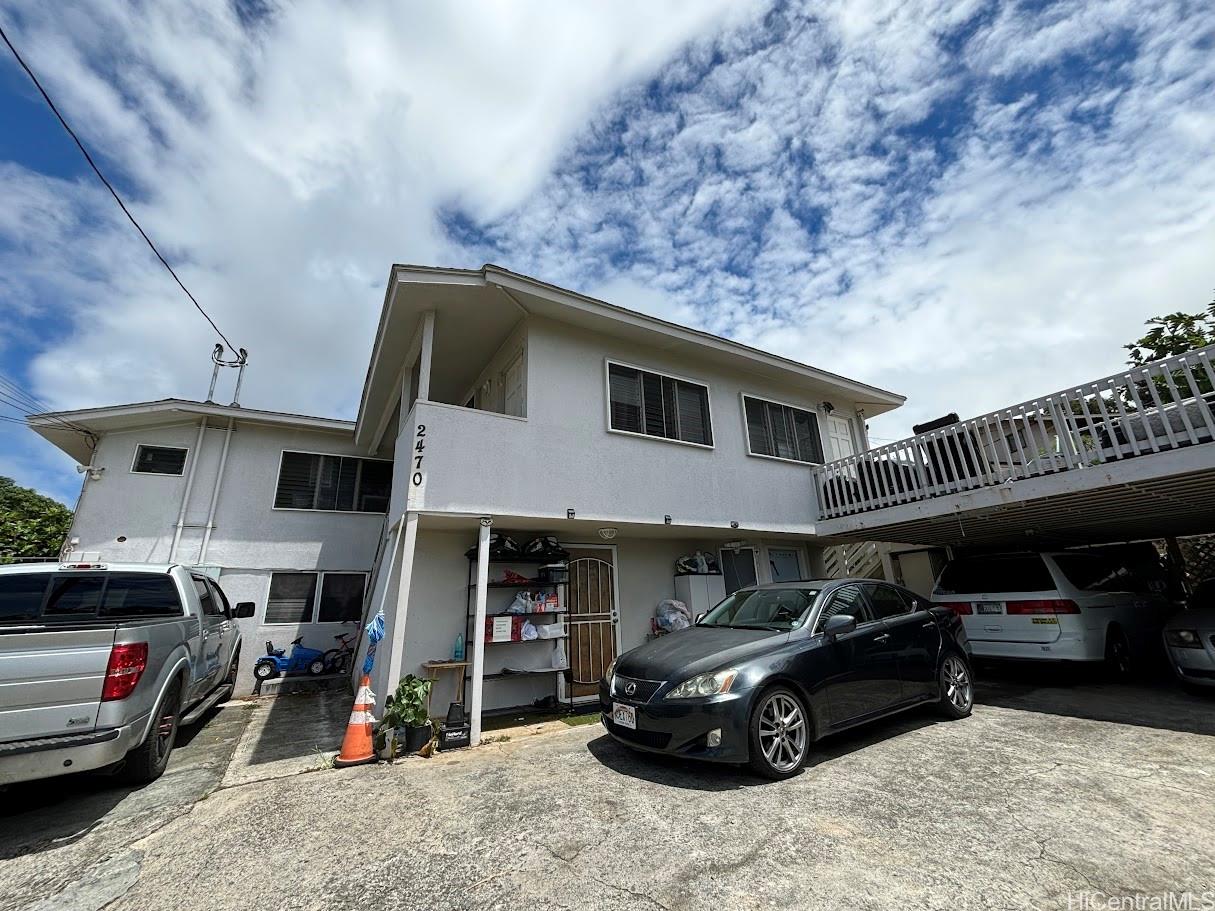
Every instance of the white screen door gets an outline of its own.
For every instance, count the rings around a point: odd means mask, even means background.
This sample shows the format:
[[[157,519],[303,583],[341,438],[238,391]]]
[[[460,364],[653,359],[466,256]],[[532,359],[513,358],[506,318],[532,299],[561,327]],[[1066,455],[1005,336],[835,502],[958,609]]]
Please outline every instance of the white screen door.
[[[798,552],[794,549],[774,548],[768,548],[767,552],[771,573],[771,581],[778,582],[796,581],[803,578]]]

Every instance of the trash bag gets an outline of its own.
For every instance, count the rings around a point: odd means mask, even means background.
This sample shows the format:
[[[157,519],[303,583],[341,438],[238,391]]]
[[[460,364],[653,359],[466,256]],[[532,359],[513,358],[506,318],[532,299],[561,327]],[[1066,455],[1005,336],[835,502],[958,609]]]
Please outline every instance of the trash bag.
[[[570,553],[559,545],[557,537],[549,535],[536,537],[523,548],[523,554],[529,558],[551,560],[567,560]]]
[[[538,630],[531,620],[524,620],[521,630],[521,641],[530,641],[539,638]]]
[[[534,612],[534,607],[529,592],[518,592],[512,602],[507,608],[505,613],[514,614],[526,614]]]
[[[503,560],[521,556],[521,549],[517,541],[508,535],[497,533],[491,533],[488,547],[490,559]],[[478,550],[477,544],[466,550],[465,556],[469,558],[476,558]]]
[[[679,557],[675,562],[676,572],[680,574],[703,574],[716,573],[720,572],[717,560],[711,554],[698,550],[692,554]]]
[[[568,668],[568,660],[561,641],[556,641],[552,657],[552,668],[558,670],[563,670]]]
[[[656,621],[659,628],[667,632],[672,632],[690,627],[691,623],[691,612],[684,602],[672,599],[666,599],[659,602],[656,611]]]

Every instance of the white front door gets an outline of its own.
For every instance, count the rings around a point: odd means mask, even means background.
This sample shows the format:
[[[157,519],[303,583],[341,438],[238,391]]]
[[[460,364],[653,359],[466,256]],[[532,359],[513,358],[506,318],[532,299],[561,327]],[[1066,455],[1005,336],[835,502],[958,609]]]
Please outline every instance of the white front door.
[[[829,415],[827,419],[827,428],[832,460],[836,460],[846,458],[855,454],[855,448],[853,443],[851,421],[846,418]]]
[[[524,417],[524,397],[525,391],[524,380],[523,357],[521,353],[503,372],[504,397],[503,408],[503,414]]]

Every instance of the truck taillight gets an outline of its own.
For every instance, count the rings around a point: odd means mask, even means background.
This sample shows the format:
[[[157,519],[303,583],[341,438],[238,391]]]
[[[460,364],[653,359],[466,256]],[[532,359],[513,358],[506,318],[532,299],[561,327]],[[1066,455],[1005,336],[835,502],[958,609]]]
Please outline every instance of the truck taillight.
[[[148,644],[142,643],[115,644],[112,649],[105,673],[101,701],[111,701],[124,699],[132,693],[147,666]]]
[[[1074,601],[1067,599],[1044,599],[1042,600],[1023,600],[1006,602],[1006,614],[1011,615],[1045,615],[1068,614],[1080,614],[1080,608]]]

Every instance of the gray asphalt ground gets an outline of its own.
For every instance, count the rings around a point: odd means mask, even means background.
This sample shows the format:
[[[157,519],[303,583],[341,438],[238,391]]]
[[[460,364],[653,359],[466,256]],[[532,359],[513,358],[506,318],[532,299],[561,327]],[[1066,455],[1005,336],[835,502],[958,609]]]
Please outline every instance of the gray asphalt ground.
[[[1081,893],[1145,897],[1215,892],[1215,702],[1162,686],[1042,685],[1013,678],[986,685],[972,718],[947,723],[922,710],[822,742],[806,772],[785,783],[766,783],[736,771],[640,756],[612,742],[596,724],[398,764],[310,772],[302,744],[294,766],[271,744],[274,727],[263,708],[225,708],[178,752],[166,777],[142,791],[128,792],[81,782],[0,794],[0,909],[376,909],[1069,908],[1081,908]],[[306,703],[280,709],[297,745],[304,743],[290,720]],[[260,753],[265,772],[249,772]]]

